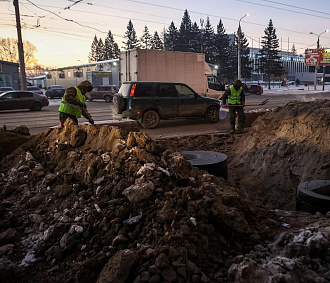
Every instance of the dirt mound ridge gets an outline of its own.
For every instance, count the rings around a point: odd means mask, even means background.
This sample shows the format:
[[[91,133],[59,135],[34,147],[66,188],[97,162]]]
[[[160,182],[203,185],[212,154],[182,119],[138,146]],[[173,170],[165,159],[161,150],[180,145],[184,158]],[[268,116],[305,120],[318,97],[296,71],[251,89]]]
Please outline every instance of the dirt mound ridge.
[[[226,181],[194,168],[180,156],[162,148],[145,134],[137,132],[128,133],[115,127],[77,126],[68,123],[63,130],[55,129],[36,136],[4,159],[1,164],[0,187],[1,204],[0,209],[0,278],[2,282],[169,282],[207,282],[211,280],[218,282],[227,279],[227,271],[234,257],[243,252],[247,252],[269,234],[269,227],[280,227],[274,215],[256,207],[246,200],[242,191],[229,185]]]

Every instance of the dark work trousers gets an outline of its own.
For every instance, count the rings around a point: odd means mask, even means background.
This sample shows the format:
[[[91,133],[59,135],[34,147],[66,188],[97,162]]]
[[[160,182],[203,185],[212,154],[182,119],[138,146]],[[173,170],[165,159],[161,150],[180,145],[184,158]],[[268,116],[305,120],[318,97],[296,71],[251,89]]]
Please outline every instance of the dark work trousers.
[[[245,118],[244,110],[242,106],[229,106],[229,110],[230,122],[232,130],[235,130],[235,125],[236,115],[236,111],[238,115],[238,125],[240,130],[244,130]]]
[[[74,123],[78,125],[78,120],[74,115],[66,114],[68,113],[59,112],[59,119],[61,123],[60,127],[63,128],[64,124],[64,123],[68,118],[73,120],[74,122]]]

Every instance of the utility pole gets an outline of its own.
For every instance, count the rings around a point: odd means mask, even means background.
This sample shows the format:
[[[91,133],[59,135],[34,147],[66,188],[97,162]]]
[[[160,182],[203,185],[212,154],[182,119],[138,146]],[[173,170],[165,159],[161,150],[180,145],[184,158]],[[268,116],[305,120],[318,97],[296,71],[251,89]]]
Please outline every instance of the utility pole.
[[[325,33],[329,32],[329,30],[328,29],[323,32],[319,34],[318,34],[311,32],[309,33],[312,34],[317,35],[318,38],[317,43],[317,50],[321,49],[320,48],[320,35],[324,34]],[[317,75],[317,71],[318,67],[317,62],[315,64],[315,71],[314,86],[314,90],[316,90]],[[324,90],[325,71],[325,67],[323,64],[323,85],[322,90]]]
[[[21,30],[20,17],[18,0],[13,0],[13,4],[15,8],[16,22],[17,31],[18,39],[18,48],[20,75],[21,89],[23,90],[27,90],[26,77],[25,69],[24,54],[23,44],[22,39]]]
[[[240,24],[242,19],[250,15],[248,14],[250,13],[246,13],[243,17],[241,17],[239,21],[238,32],[238,80],[241,80],[241,26]]]

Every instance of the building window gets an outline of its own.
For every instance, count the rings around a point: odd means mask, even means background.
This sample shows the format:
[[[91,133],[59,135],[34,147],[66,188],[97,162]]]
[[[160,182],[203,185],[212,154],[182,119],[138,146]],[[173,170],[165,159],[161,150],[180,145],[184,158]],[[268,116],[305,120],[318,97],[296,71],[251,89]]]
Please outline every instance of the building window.
[[[65,74],[64,71],[60,71],[58,74],[58,77],[64,79],[65,78]]]
[[[78,78],[83,77],[83,71],[79,69],[78,69],[74,71],[74,77],[80,77]]]
[[[52,74],[50,73],[49,73],[46,75],[47,79],[51,79],[52,78]]]
[[[11,85],[11,75],[8,73],[4,73],[4,86],[10,87]]]

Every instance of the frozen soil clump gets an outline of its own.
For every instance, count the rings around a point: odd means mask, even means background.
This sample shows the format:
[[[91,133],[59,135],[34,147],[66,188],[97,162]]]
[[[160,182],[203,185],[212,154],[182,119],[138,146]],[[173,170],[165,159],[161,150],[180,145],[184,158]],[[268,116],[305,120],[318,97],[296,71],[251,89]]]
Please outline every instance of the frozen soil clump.
[[[247,134],[230,136],[226,135],[203,136],[153,141],[145,134],[138,132],[127,132],[116,127],[76,126],[68,123],[62,131],[54,129],[33,137],[0,162],[0,282],[229,282],[329,282],[330,256],[329,250],[330,230],[330,218],[324,215],[263,208],[272,206],[263,196],[266,189],[271,196],[272,186],[258,186],[266,179],[264,166],[271,168],[279,161],[276,156],[262,162],[254,155],[267,155],[281,140],[285,144],[297,144],[299,150],[312,148],[322,161],[322,156],[329,154],[324,142],[325,137],[318,134],[321,129],[329,131],[329,101],[318,101],[310,103],[293,102],[261,117],[257,120]],[[228,154],[229,182],[193,167],[177,152],[183,150],[212,150]],[[297,160],[294,166],[296,174],[306,181],[302,164]],[[321,177],[329,167],[323,164],[310,178]],[[302,139],[303,133],[290,133],[300,127],[306,131],[306,139]],[[271,177],[280,178],[280,172],[273,170]],[[287,166],[286,154],[282,155],[282,166]],[[287,187],[277,187],[284,194],[288,194]],[[310,130],[308,115],[314,119]],[[286,173],[284,177],[289,178],[291,173]],[[297,149],[292,146],[290,154]],[[300,180],[294,177],[292,183]]]

